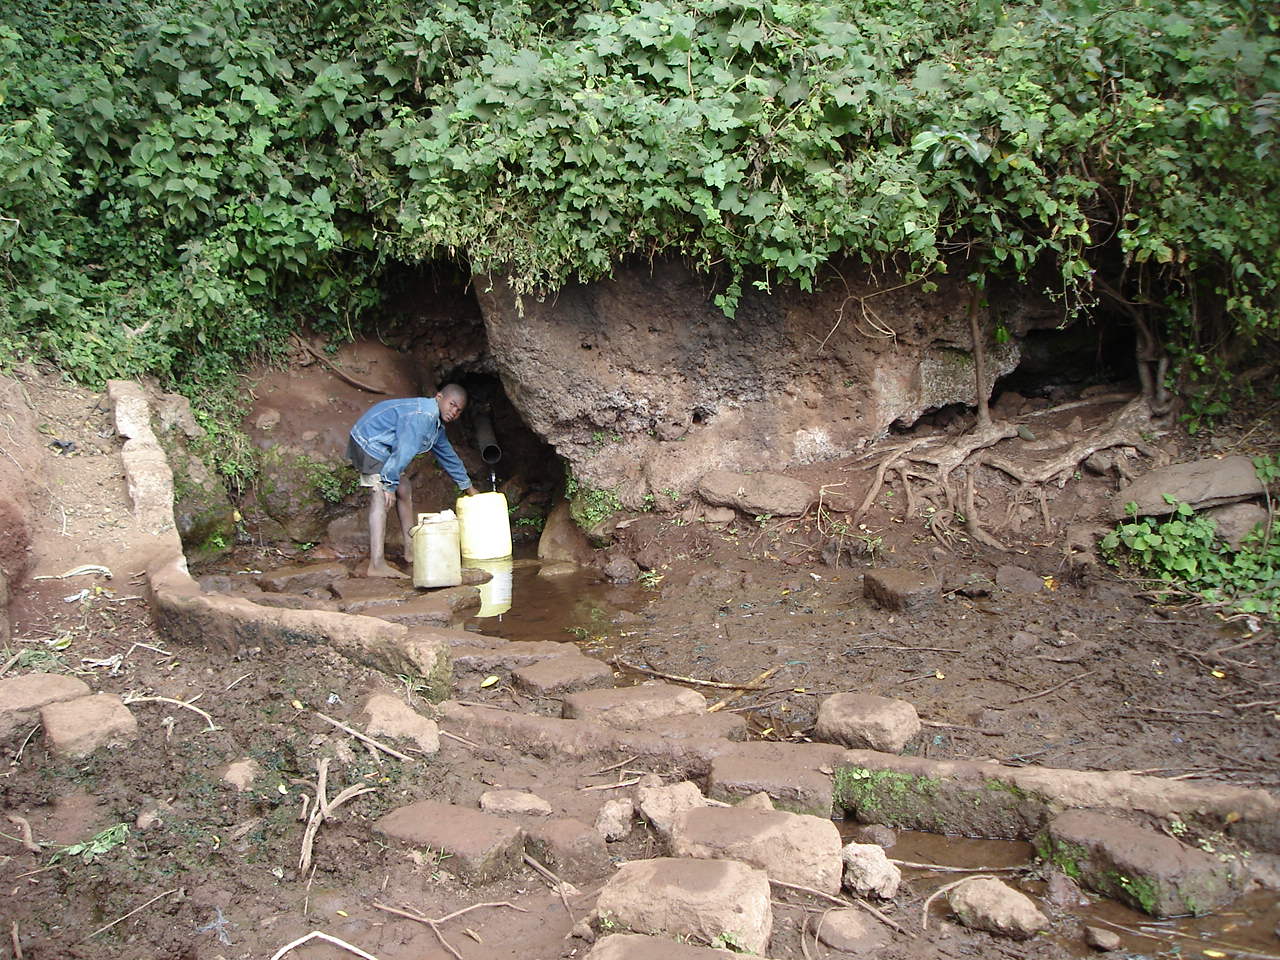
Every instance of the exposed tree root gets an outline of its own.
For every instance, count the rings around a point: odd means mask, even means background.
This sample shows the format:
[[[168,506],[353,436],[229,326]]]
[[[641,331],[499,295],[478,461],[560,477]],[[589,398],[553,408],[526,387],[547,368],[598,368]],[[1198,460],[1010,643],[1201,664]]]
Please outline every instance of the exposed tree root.
[[[1019,424],[1013,421],[981,422],[966,435],[953,439],[937,436],[917,438],[897,446],[882,455],[866,494],[853,515],[853,523],[860,521],[880,494],[889,477],[901,484],[907,516],[921,516],[929,532],[947,549],[955,535],[949,520],[960,519],[970,539],[997,550],[1008,549],[984,528],[976,502],[976,486],[981,468],[990,467],[1021,483],[1017,503],[1011,503],[1002,525],[1010,525],[1018,504],[1038,502],[1046,536],[1052,536],[1053,527],[1044,486],[1054,480],[1061,487],[1085,459],[1097,452],[1115,447],[1131,447],[1160,464],[1166,457],[1146,441],[1164,432],[1155,421],[1149,401],[1143,396],[1132,398],[1102,426],[1046,462],[991,453],[990,447],[1019,435]],[[1122,399],[1109,396],[1092,401],[1078,401],[1027,415],[1026,420],[1094,403]],[[964,473],[962,493],[951,478],[958,472]],[[912,480],[923,482],[921,487],[913,486]]]

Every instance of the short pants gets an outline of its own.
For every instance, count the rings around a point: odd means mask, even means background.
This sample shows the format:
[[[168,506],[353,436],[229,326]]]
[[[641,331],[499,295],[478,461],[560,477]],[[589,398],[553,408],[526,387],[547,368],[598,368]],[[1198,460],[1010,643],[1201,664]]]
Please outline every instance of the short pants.
[[[349,436],[346,454],[349,461],[360,475],[360,486],[371,488],[383,488],[381,471],[384,461],[377,461],[371,456],[356,442],[354,438]]]

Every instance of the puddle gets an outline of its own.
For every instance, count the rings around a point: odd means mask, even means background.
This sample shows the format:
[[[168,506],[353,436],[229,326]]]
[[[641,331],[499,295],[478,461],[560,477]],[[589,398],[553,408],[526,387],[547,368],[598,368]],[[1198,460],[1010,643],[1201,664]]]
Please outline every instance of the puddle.
[[[481,610],[461,622],[463,629],[509,640],[576,642],[588,653],[600,657],[602,650],[611,650],[621,635],[638,629],[643,622],[638,613],[652,598],[652,593],[637,585],[615,585],[601,579],[597,572],[584,569],[548,577],[539,576],[541,565],[536,559],[518,557],[497,561],[464,561],[464,567],[481,567],[493,574],[493,579],[481,586]]]
[[[1071,911],[1082,927],[1059,923],[1046,937],[1070,956],[1087,957],[1100,955],[1083,942],[1083,924],[1114,931],[1121,939],[1120,951],[1111,956],[1146,957],[1227,957],[1280,958],[1275,930],[1280,922],[1280,900],[1273,891],[1264,890],[1243,897],[1230,907],[1211,916],[1157,921],[1111,900],[1086,894],[1092,902]],[[1033,863],[1035,856],[1032,846],[1026,842],[952,837],[905,830],[897,832],[898,842],[885,852],[894,860],[972,869],[983,867],[993,871]],[[942,886],[962,878],[963,874],[902,867],[903,875],[923,898]],[[1042,902],[1045,892],[1045,882],[1011,871],[995,875]],[[930,926],[949,915],[944,896],[935,901],[930,910]],[[851,821],[836,821],[845,842],[859,825]]]

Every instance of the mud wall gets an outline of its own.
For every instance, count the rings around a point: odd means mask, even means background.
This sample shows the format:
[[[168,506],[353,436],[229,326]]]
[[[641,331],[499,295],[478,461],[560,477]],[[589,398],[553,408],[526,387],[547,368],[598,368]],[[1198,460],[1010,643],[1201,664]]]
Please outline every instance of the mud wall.
[[[712,468],[755,471],[847,457],[885,433],[894,422],[910,424],[926,411],[957,402],[974,403],[973,368],[967,319],[968,289],[960,282],[942,276],[931,293],[894,275],[876,276],[850,265],[815,294],[784,287],[771,294],[748,291],[731,320],[714,305],[712,283],[671,260],[620,268],[610,281],[568,286],[546,300],[518,299],[502,278],[483,276],[473,280],[489,343],[506,391],[530,427],[548,441],[584,481],[615,490],[627,507],[693,489],[699,476]],[[1000,323],[1013,337],[1001,346],[988,340],[990,381],[1017,367],[1020,337],[1029,329],[1054,326],[1061,318],[1056,306],[1021,289],[991,290],[980,314],[986,331]]]

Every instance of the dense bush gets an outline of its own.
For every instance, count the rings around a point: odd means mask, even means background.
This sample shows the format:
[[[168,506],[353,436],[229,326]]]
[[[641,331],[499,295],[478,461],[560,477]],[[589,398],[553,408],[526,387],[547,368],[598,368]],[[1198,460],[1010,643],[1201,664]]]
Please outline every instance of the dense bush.
[[[379,300],[380,273],[388,262],[450,259],[474,271],[508,271],[523,292],[605,275],[626,255],[678,254],[722,278],[722,306],[731,311],[745,283],[814,285],[835,257],[898,262],[920,277],[965,259],[973,278],[1051,276],[1068,305],[1089,301],[1095,270],[1127,299],[1152,309],[1194,362],[1205,321],[1246,333],[1275,331],[1280,255],[1279,71],[1276,8],[1246,0],[1050,0],[1044,3],[853,0],[832,3],[677,0],[604,4],[445,0],[428,4],[237,0],[207,2],[8,0],[0,19],[0,275],[0,353],[31,348],[90,382],[149,371],[178,384],[225,382],[230,370],[301,322],[345,331]]]

